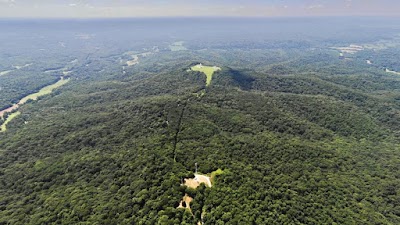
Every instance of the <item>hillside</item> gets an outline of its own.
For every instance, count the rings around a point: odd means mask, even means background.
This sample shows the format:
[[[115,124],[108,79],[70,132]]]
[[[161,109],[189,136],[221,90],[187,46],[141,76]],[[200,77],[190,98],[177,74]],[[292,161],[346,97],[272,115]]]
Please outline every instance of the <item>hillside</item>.
[[[231,48],[234,42],[225,43],[226,48],[213,48],[203,51],[189,45],[182,51],[168,51],[168,45],[138,58],[138,63],[125,68],[125,49],[119,53],[114,49],[98,55],[94,54],[76,64],[69,82],[35,101],[30,101],[19,108],[20,114],[7,124],[7,131],[0,134],[0,224],[199,224],[343,224],[400,224],[400,80],[400,76],[386,72],[377,65],[369,65],[362,59],[364,52],[350,60],[342,60],[322,41],[285,47],[294,43],[283,40],[274,46],[252,47],[246,43],[236,44],[237,48]],[[196,162],[198,173],[211,177],[212,186],[202,183],[195,189],[181,185],[185,179],[194,178]],[[189,70],[198,63],[219,67],[210,78],[200,71]],[[179,206],[183,196],[191,197],[190,209]],[[135,54],[143,54],[137,46]],[[319,46],[317,50],[308,45]]]

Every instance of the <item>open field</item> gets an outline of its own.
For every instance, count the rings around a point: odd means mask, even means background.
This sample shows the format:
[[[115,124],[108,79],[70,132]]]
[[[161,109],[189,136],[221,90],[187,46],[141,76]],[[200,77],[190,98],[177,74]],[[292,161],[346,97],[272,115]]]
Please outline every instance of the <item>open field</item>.
[[[5,113],[9,113],[13,111],[19,107],[19,106],[18,104],[14,104],[14,105],[8,108],[1,111],[0,112],[0,116],[2,119]]]
[[[206,86],[209,86],[211,83],[213,75],[215,72],[221,70],[221,68],[220,67],[212,66],[204,66],[201,64],[199,64],[192,67],[191,68],[192,72],[193,71],[203,72],[206,76],[207,78],[206,82]]]
[[[21,105],[25,103],[29,100],[36,100],[40,97],[51,93],[53,90],[67,83],[71,79],[67,79],[61,78],[59,81],[51,85],[45,87],[40,90],[39,92],[35,93],[34,93],[23,98],[19,101],[18,105]]]
[[[14,111],[14,110],[18,109],[21,105],[25,104],[28,100],[36,100],[40,97],[49,94],[55,89],[67,83],[71,79],[67,79],[61,78],[59,81],[51,85],[49,85],[43,88],[38,92],[27,96],[23,98],[16,104],[8,108],[1,111],[0,112],[0,117],[3,117],[5,113]],[[6,121],[1,125],[1,132],[7,131],[6,130],[6,125],[13,119],[21,113],[19,112],[15,112],[7,117]]]
[[[9,122],[10,122],[16,117],[21,114],[18,110],[17,112],[15,112],[9,115],[5,122],[1,125],[0,130],[0,132],[4,132],[6,131],[6,127]]]
[[[0,72],[0,76],[2,76],[6,75],[11,72],[13,71],[11,70],[6,70],[8,71],[4,71]]]

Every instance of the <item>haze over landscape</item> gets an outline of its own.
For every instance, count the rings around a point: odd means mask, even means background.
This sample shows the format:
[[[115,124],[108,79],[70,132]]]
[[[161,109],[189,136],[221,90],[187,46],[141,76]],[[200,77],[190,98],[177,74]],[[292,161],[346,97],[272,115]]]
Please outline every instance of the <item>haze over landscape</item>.
[[[196,16],[231,17],[266,17],[277,16],[281,17],[288,16],[370,16],[399,16],[400,2],[395,0],[271,0],[267,1],[261,0],[171,0],[153,0],[149,1],[141,0],[119,0],[115,1],[95,0],[59,0],[55,1],[49,0],[0,0],[0,17],[59,18],[109,18],[132,17],[177,17],[181,16],[190,17]]]

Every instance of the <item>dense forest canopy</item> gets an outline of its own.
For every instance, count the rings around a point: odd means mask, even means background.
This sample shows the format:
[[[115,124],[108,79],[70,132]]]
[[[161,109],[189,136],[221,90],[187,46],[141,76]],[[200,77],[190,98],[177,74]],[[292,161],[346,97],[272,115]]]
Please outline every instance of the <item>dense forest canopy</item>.
[[[7,123],[7,130],[0,133],[0,224],[332,224],[400,224],[400,72],[400,21],[392,18],[365,18],[219,19],[190,19],[75,20],[0,20],[1,35],[0,56],[0,111],[10,107],[22,98],[62,79],[69,78],[69,82],[48,94],[27,102],[15,110],[21,113]],[[195,189],[182,185],[184,179],[194,178],[198,173],[211,178],[212,186],[203,183]],[[217,68],[208,85],[204,72],[189,69],[198,64]],[[191,199],[190,208],[178,207],[184,195]],[[4,123],[10,114],[6,112],[0,123]]]

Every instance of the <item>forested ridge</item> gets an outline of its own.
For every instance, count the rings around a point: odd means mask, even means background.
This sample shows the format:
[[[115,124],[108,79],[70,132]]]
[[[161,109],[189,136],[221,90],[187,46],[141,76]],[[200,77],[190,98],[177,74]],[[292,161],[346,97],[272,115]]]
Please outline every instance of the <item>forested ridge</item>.
[[[168,51],[160,44],[161,51],[139,59],[139,64],[129,67],[125,65],[126,55],[123,47],[93,54],[82,53],[74,66],[70,81],[50,94],[20,107],[21,114],[9,123],[6,132],[0,134],[0,224],[199,224],[288,224],[400,224],[400,76],[384,72],[376,54],[375,65],[367,65],[364,61],[366,52],[358,53],[349,60],[340,60],[337,54],[320,43],[314,48],[315,42],[285,41],[257,42],[251,45],[238,42],[187,43],[191,50],[175,52]],[[213,178],[211,188],[203,185],[194,190],[181,185],[183,179],[193,177],[196,162],[200,174],[209,174],[219,169],[223,172]],[[210,85],[206,87],[206,77],[202,72],[189,71],[190,67],[199,63],[222,68],[216,71]],[[193,198],[190,210],[177,208],[185,193]],[[48,75],[34,85],[39,86],[56,77]],[[11,93],[0,104],[7,104],[17,95]],[[143,43],[135,45],[135,52],[143,52]],[[2,79],[12,82],[11,76]]]

